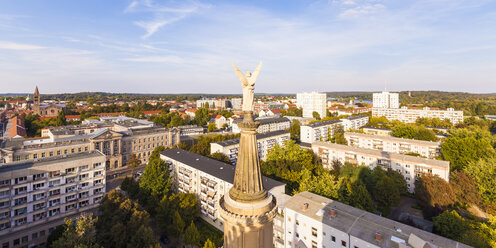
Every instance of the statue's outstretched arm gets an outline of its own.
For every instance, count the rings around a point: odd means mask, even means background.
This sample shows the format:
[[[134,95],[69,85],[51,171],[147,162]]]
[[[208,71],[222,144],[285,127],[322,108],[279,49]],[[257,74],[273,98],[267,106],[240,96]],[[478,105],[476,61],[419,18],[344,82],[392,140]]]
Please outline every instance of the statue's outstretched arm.
[[[261,60],[259,64],[253,73],[251,77],[251,80],[249,81],[255,82],[260,72],[262,66],[262,62]]]
[[[243,74],[238,68],[235,64],[234,61],[232,64],[236,74],[238,78],[239,78],[243,85],[247,85],[248,84],[247,80]]]

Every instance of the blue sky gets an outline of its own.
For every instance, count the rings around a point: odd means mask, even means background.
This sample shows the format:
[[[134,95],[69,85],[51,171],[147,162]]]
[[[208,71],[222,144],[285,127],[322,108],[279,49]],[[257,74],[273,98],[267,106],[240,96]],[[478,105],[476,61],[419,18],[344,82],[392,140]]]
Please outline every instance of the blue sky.
[[[261,1],[189,1],[129,0],[41,1],[37,0],[15,1],[0,0],[0,92],[31,92],[37,84],[42,93],[56,93],[90,91],[156,93],[241,93],[241,86],[231,66],[233,61],[244,71],[254,69],[261,59],[264,63],[255,92],[290,93],[305,91],[349,91],[404,90],[436,90],[482,92],[496,92],[496,1],[474,0],[397,0]]]

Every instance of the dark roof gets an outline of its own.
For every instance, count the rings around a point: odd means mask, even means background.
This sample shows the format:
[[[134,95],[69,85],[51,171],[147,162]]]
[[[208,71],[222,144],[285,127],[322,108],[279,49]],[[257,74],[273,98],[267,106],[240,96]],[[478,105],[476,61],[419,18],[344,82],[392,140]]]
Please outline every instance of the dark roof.
[[[391,131],[391,129],[385,128],[381,128],[369,126],[364,126],[363,128],[371,129],[382,130],[387,131]]]
[[[223,180],[233,184],[234,177],[235,171],[235,166],[226,163],[204,156],[181,149],[168,149],[160,154],[174,160],[175,160],[199,170]],[[284,185],[285,184],[264,176],[262,177],[264,188],[268,191],[276,187]]]
[[[339,120],[331,120],[329,121],[322,121],[309,124],[308,126],[313,127],[318,127],[332,124],[342,122]]]
[[[259,140],[272,137],[275,136],[277,136],[285,134],[289,134],[291,132],[284,130],[279,130],[277,131],[269,132],[256,135],[256,139]],[[238,138],[234,139],[217,142],[216,143],[224,147],[234,145],[239,144],[240,140],[241,139]]]

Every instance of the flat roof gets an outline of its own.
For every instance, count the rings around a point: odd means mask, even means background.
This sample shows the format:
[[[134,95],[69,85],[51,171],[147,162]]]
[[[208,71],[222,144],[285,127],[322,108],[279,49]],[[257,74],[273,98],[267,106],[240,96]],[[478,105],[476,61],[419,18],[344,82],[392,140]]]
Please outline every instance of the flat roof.
[[[269,132],[256,135],[256,139],[259,140],[270,138],[276,136],[285,135],[283,134],[288,134],[291,132],[284,130],[279,130],[277,131]],[[216,144],[217,144],[223,147],[225,147],[239,144],[240,140],[239,138],[235,138],[237,139],[233,139],[217,142],[213,143]]]
[[[49,164],[70,161],[97,157],[101,157],[105,158],[105,155],[98,151],[87,151],[85,152],[75,153],[56,156],[27,160],[12,162],[10,163],[0,164],[0,173],[8,172],[25,169],[37,166],[41,166]]]
[[[304,126],[317,127],[333,124],[341,122],[341,120],[332,120],[328,121],[321,121],[312,123],[308,125],[302,125]]]
[[[352,236],[381,247],[399,247],[398,243],[393,241],[393,239],[399,241],[404,240],[407,245],[409,238],[412,234],[423,240],[439,247],[455,247],[464,248],[469,246],[404,224],[371,213],[315,194],[310,192],[302,192],[295,195],[285,203],[285,207],[290,209],[302,215],[312,218],[317,221],[346,233]],[[382,241],[376,241],[375,236],[377,231],[381,233]],[[330,211],[333,207],[336,211],[336,215],[331,218]],[[301,209],[304,203],[309,204],[306,210]],[[321,210],[325,210],[323,215],[316,215]]]
[[[442,143],[440,142],[428,141],[411,139],[407,139],[390,136],[381,136],[370,134],[361,133],[353,132],[345,132],[345,135],[359,136],[372,139],[386,139],[401,143],[404,142],[420,144],[431,146],[438,146]]]
[[[391,131],[391,129],[385,128],[380,128],[368,126],[361,127],[364,129],[373,129],[378,130]]]
[[[357,119],[364,118],[368,118],[368,116],[366,115],[357,115],[355,116],[350,116],[346,118],[343,119],[347,119],[352,120]]]
[[[259,125],[274,123],[286,122],[290,122],[290,120],[288,118],[284,117],[275,117],[271,118],[257,118],[253,121],[259,122],[261,124]],[[234,120],[234,123],[238,123],[244,120],[241,118],[239,118]]]
[[[235,171],[235,166],[201,155],[181,149],[168,149],[160,154],[164,156],[182,163],[216,177],[229,183],[233,184],[234,177]],[[267,177],[262,176],[263,186],[268,191],[276,187],[285,185],[285,184]]]
[[[361,154],[373,155],[374,156],[386,158],[390,160],[399,161],[397,160],[404,161],[414,162],[418,164],[427,164],[449,169],[449,162],[447,161],[433,159],[429,159],[420,157],[412,156],[396,153],[388,152],[380,150],[365,148],[361,148],[353,146],[350,146],[326,142],[317,141],[317,142],[312,143],[312,147],[315,146],[321,146],[336,150],[340,150],[350,152]]]

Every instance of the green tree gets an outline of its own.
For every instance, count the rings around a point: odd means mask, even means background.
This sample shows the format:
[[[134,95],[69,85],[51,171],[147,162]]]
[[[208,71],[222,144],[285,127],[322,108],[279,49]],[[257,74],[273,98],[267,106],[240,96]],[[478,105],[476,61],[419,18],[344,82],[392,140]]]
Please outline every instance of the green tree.
[[[467,172],[473,179],[476,183],[478,191],[482,198],[485,202],[492,203],[496,202],[496,158],[492,158],[487,160],[480,160],[476,162],[472,162],[465,168],[465,172]]]
[[[292,119],[292,123],[289,129],[290,133],[291,140],[292,139],[296,141],[299,141],[300,139],[300,128],[301,130],[300,124],[298,120],[294,119],[293,121]]]
[[[167,164],[163,160],[159,159],[152,159],[148,164],[145,169],[144,173],[140,180],[140,187],[151,194],[154,198],[158,201],[168,194],[171,189],[171,181]]]
[[[471,175],[463,171],[453,171],[450,175],[450,184],[456,196],[457,201],[461,203],[466,205],[477,204],[479,203],[481,198],[477,188],[477,184]]]
[[[209,239],[208,238],[203,247],[204,248],[216,248],[215,244]]]
[[[344,130],[342,125],[337,125],[334,131],[333,137],[332,137],[331,141],[333,141],[335,143],[340,144],[347,145],[348,143],[345,137],[344,136],[345,131]],[[329,136],[331,133],[329,129],[329,131]]]
[[[198,199],[195,194],[189,193],[180,193],[178,194],[172,194],[169,198],[169,204],[170,208],[178,210],[181,217],[185,224],[186,223],[196,220],[195,219],[198,215],[199,210]]]
[[[393,185],[396,185],[394,181],[388,177],[383,177],[382,179],[377,181],[373,194],[375,199],[377,200],[379,204],[385,207],[396,206],[400,203],[401,198],[400,197],[400,191],[397,187],[393,187]]]
[[[60,111],[57,116],[56,119],[56,125],[58,126],[62,126],[66,125],[66,120],[65,113],[62,111]]]
[[[55,228],[49,235],[46,243],[47,247],[51,248],[53,243],[62,237],[66,229],[67,228],[65,224],[64,225],[60,225]]]
[[[65,221],[65,229],[61,237],[57,240],[52,243],[51,247],[56,248],[74,247],[83,248],[97,248],[101,247],[96,240],[96,226],[97,218],[95,218],[91,215],[78,217],[76,221],[66,218]]]
[[[320,120],[321,118],[319,113],[315,111],[313,111],[312,114],[313,118],[317,120]]]
[[[191,223],[186,229],[184,233],[184,240],[186,244],[194,246],[200,246],[200,234],[197,229],[193,222],[191,222]]]
[[[221,152],[216,152],[214,153],[209,155],[208,157],[212,158],[219,161],[226,163],[231,164],[231,161],[228,156]]]
[[[440,211],[448,208],[454,204],[454,200],[456,196],[448,182],[436,175],[426,174],[422,174],[415,182],[415,195],[417,199],[417,203],[424,208],[424,214],[428,218]]]
[[[441,151],[443,159],[449,161],[451,166],[450,166],[452,170],[463,170],[469,163],[478,161],[480,159],[488,159],[495,156],[496,153],[492,145],[493,139],[492,135],[487,131],[477,130],[473,131],[466,129],[459,129],[455,130],[450,130],[448,138],[441,144]]]
[[[138,158],[135,153],[131,153],[129,157],[128,166],[128,167],[133,169],[133,174],[135,173],[135,169],[141,165],[141,160],[139,159]]]
[[[214,123],[209,123],[208,126],[208,132],[214,132],[216,129],[216,124]]]
[[[451,239],[458,239],[463,233],[470,228],[464,220],[456,211],[452,210],[453,211],[446,211],[438,216],[433,218],[434,226],[434,232]]]
[[[181,217],[181,216],[177,210],[174,213],[172,220],[173,228],[173,230],[176,236],[178,237],[182,237],[185,226],[185,224]]]

